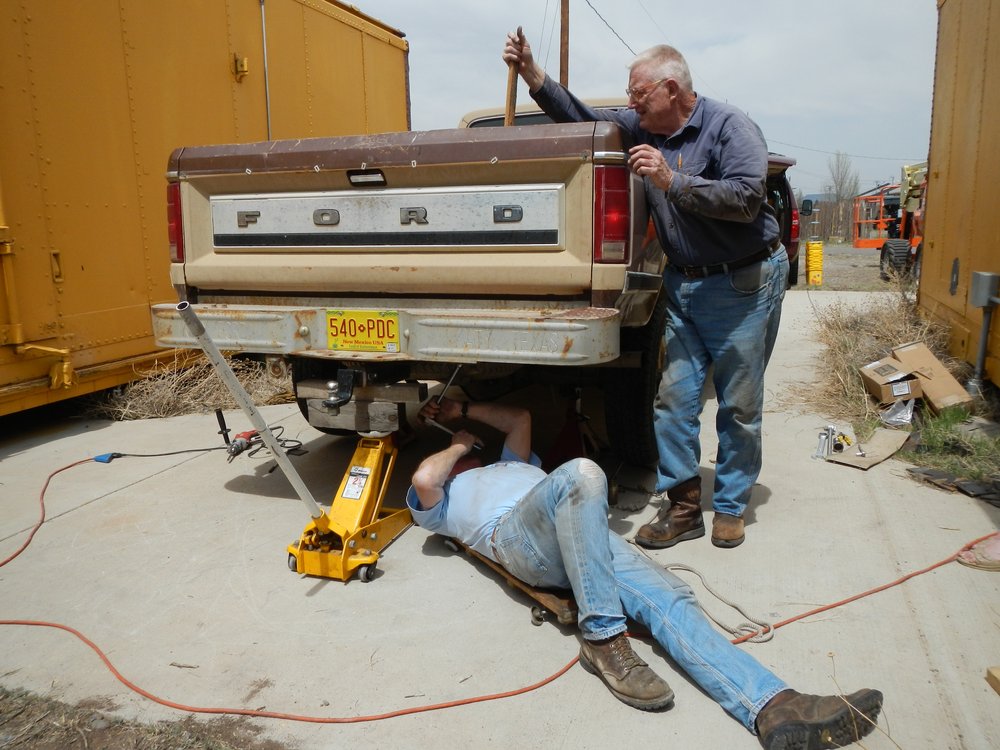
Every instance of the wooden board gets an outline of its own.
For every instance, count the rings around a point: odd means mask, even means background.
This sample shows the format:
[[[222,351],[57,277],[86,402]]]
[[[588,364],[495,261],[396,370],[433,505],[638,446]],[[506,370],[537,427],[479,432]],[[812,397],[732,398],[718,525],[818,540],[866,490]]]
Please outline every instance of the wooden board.
[[[537,613],[533,612],[533,619],[538,625],[544,618],[544,613],[548,613],[555,617],[559,623],[566,625],[575,625],[577,621],[577,608],[571,592],[562,590],[534,588],[512,575],[497,563],[463,544],[457,540],[450,539],[457,547],[463,550],[471,557],[486,565],[503,578],[511,586],[523,592],[536,602],[543,612]]]
[[[987,681],[999,695],[1000,693],[1000,666],[992,667],[987,669],[986,678]]]

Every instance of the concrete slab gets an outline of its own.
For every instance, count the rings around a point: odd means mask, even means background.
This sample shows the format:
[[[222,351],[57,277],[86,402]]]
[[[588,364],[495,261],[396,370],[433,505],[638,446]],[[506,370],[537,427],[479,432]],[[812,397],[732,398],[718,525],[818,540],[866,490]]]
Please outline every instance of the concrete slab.
[[[286,568],[286,546],[299,536],[309,516],[286,480],[268,459],[241,456],[229,464],[221,451],[123,457],[106,464],[86,460],[102,453],[155,454],[219,446],[215,416],[211,414],[125,423],[86,421],[32,426],[0,438],[0,560],[16,552],[39,517],[39,497],[45,484],[46,521],[24,552],[0,569],[0,619],[56,623],[76,629],[98,646],[126,679],[161,699],[188,707],[258,709],[302,716],[304,720],[255,719],[267,737],[299,749],[363,744],[370,747],[491,746],[600,747],[604,746],[754,748],[757,742],[666,660],[657,645],[639,640],[637,650],[674,686],[677,706],[664,714],[649,714],[627,708],[577,665],[539,689],[512,697],[379,720],[330,726],[313,720],[353,719],[515,691],[548,678],[574,659],[579,648],[572,627],[531,625],[528,602],[493,575],[414,527],[383,553],[376,581],[342,583],[298,576]],[[767,378],[764,467],[748,517],[747,543],[733,550],[716,550],[707,537],[653,554],[658,561],[696,567],[713,588],[758,617],[778,622],[896,580],[953,555],[963,544],[1000,529],[1000,510],[972,498],[917,484],[894,458],[865,471],[810,458],[829,417],[790,403],[789,391],[816,376],[820,347],[814,336],[815,316],[830,303],[863,299],[863,293],[789,292],[778,345]],[[949,562],[891,589],[781,627],[770,642],[742,646],[802,691],[828,693],[876,686],[886,694],[882,731],[865,741],[866,748],[988,748],[1000,746],[1000,698],[984,678],[1000,656],[1000,576]],[[165,707],[123,686],[85,643],[64,630],[44,626],[0,625],[0,683],[70,702],[103,699],[123,717],[149,721],[184,718],[184,709]],[[265,407],[264,415],[309,452],[292,460],[316,498],[327,503],[346,467],[354,440],[326,437],[306,425],[294,406]],[[389,494],[400,498],[420,457],[448,437],[428,429],[402,451]],[[542,440],[560,427],[564,405],[547,391],[531,393]],[[710,481],[716,444],[711,400],[705,408],[703,476]],[[612,526],[629,536],[656,510],[651,506],[635,512],[612,511]],[[708,609],[734,624],[742,618],[713,600],[696,577],[684,572]],[[228,423],[237,430],[250,426],[240,412],[229,412]],[[632,470],[622,481],[637,486],[648,478]]]

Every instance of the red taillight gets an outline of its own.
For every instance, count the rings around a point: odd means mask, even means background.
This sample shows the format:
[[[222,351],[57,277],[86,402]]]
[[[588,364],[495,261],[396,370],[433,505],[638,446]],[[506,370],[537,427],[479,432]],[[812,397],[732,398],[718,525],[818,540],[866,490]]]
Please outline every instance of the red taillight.
[[[629,263],[629,241],[630,221],[628,188],[629,176],[627,168],[623,166],[596,166],[594,176],[594,236],[593,259],[595,263]]]
[[[169,182],[167,188],[167,219],[168,239],[170,247],[170,254],[171,262],[180,263],[184,262],[184,253],[181,208],[179,182]]]
[[[795,241],[799,239],[800,233],[800,226],[799,213],[798,209],[792,209],[791,216],[790,237],[790,241]]]

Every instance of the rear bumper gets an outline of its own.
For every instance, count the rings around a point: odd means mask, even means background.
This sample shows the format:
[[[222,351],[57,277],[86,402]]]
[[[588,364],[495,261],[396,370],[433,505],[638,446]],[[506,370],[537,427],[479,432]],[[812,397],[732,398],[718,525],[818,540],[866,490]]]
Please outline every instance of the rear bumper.
[[[569,366],[595,365],[615,360],[620,356],[620,311],[609,308],[582,307],[551,309],[515,309],[491,310],[454,308],[394,308],[399,324],[399,352],[348,351],[328,349],[326,307],[306,307],[194,304],[192,308],[218,348],[228,352],[310,356],[353,361],[404,362],[408,361],[483,362]],[[173,305],[161,304],[151,307],[154,334],[157,345],[176,348],[201,348]]]

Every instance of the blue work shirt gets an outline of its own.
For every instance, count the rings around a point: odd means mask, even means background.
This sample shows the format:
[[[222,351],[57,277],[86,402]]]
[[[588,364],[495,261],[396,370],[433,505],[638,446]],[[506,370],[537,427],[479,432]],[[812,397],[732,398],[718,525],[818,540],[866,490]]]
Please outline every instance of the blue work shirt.
[[[610,121],[620,126],[626,141],[626,148],[640,144],[650,144],[660,151],[675,175],[666,193],[644,177],[647,200],[657,234],[670,262],[677,265],[703,266],[731,262],[753,255],[773,245],[779,238],[779,227],[774,211],[765,200],[768,153],[766,142],[758,126],[743,112],[731,105],[699,96],[687,122],[670,137],[652,133],[640,128],[638,114],[633,110],[595,110],[547,76],[543,85],[532,96],[546,114],[558,122]]]
[[[406,503],[416,524],[430,531],[454,538],[490,559],[496,561],[491,542],[493,531],[496,525],[517,503],[524,495],[548,475],[541,469],[539,457],[532,452],[527,463],[505,446],[497,463],[465,471],[447,480],[443,487],[444,495],[441,501],[427,510],[423,509],[412,485],[407,492]]]

